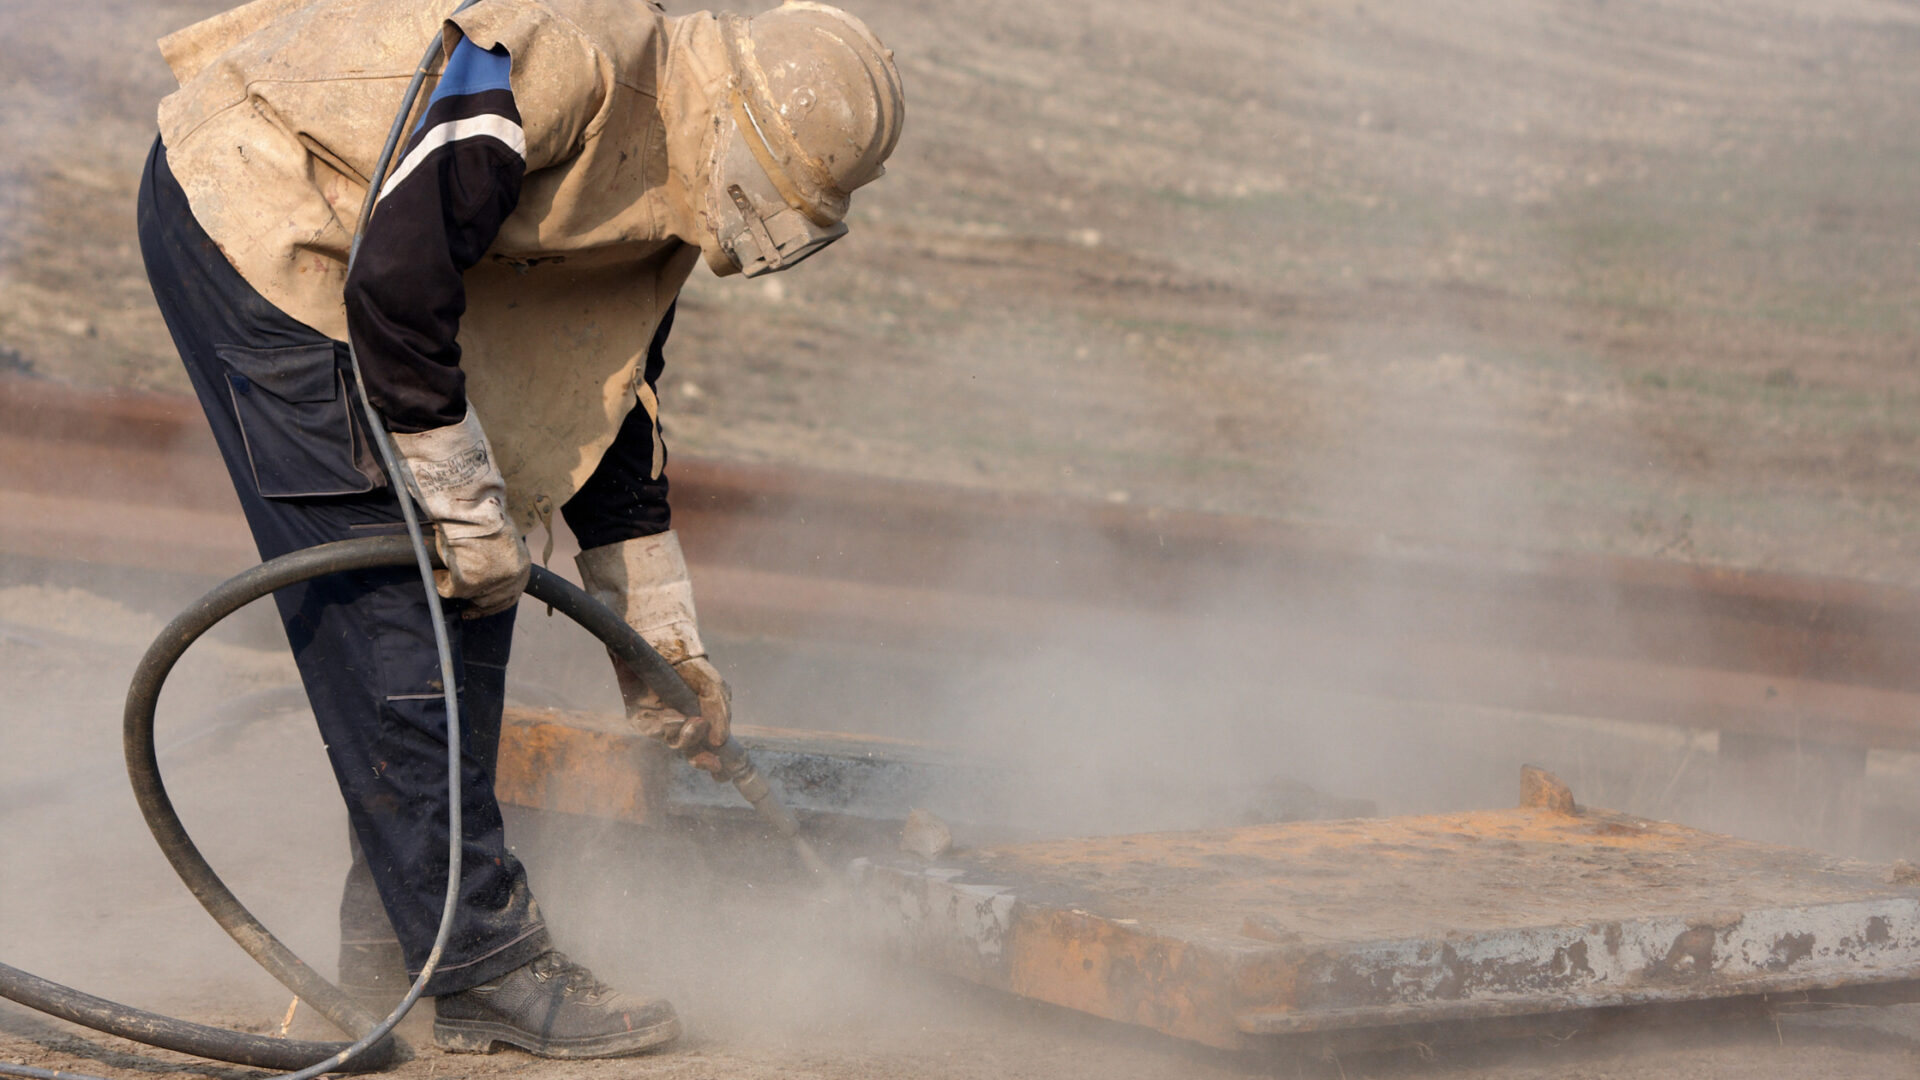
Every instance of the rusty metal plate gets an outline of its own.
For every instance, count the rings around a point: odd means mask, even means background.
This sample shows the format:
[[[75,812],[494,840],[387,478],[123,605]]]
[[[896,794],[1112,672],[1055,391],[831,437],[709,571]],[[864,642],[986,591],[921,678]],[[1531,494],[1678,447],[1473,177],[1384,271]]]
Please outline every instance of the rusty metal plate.
[[[842,821],[894,825],[916,808],[930,811],[955,828],[1000,839],[1033,837],[1034,794],[1043,784],[961,750],[903,738],[735,724],[733,731],[789,807],[805,818],[833,817]],[[504,713],[495,789],[502,803],[649,825],[667,813],[751,812],[732,785],[719,784],[643,736],[618,715],[509,706]],[[1300,782],[1276,778],[1263,783],[1232,785],[1217,791],[1209,806],[1159,824],[1204,826],[1253,821],[1317,819],[1372,813],[1371,802],[1330,796]]]
[[[1920,886],[1891,883],[1888,869],[1607,812],[1523,809],[1054,841],[958,852],[931,866],[902,856],[858,860],[853,866],[864,923],[906,959],[1003,990],[1224,1048],[1266,1038],[1898,982],[1920,976]]]
[[[496,783],[497,798],[508,805],[649,824],[674,811],[729,810],[751,812],[732,785],[719,784],[641,734],[621,716],[576,711],[511,707],[504,711]],[[897,822],[915,807],[929,808],[956,824],[994,825],[1001,816],[996,807],[1006,801],[1007,774],[954,751],[907,739],[736,724],[732,730],[789,807],[804,815],[829,815],[875,822]]]
[[[640,736],[623,717],[576,711],[509,707],[504,711],[495,781],[496,797],[504,804],[540,810],[586,815],[641,824],[655,823],[664,811],[667,786],[666,754],[653,742]]]

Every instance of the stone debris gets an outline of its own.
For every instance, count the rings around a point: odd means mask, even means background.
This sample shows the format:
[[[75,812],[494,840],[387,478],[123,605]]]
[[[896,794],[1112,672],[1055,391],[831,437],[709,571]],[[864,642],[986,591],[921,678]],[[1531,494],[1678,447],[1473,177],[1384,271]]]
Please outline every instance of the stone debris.
[[[903,827],[899,843],[900,850],[929,860],[934,859],[951,850],[953,843],[951,831],[939,817],[923,809],[915,808],[909,814]]]
[[[1577,813],[1577,807],[1569,787],[1552,773],[1532,765],[1523,765],[1521,772],[1521,791],[1520,806],[1569,815]]]

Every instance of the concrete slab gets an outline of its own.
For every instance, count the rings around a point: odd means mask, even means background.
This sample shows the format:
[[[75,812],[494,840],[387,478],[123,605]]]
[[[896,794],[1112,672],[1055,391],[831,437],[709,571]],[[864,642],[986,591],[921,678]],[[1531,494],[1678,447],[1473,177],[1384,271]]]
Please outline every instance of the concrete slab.
[[[1900,983],[1920,977],[1920,886],[1887,868],[1757,843],[1601,810],[1564,812],[1537,798],[1536,805],[1510,810],[1040,842],[955,852],[931,863],[900,855],[862,859],[853,867],[865,925],[905,959],[1002,990],[1216,1046],[1238,1048],[1286,1036],[1532,1016],[1655,1004],[1684,1005],[1757,995]]]

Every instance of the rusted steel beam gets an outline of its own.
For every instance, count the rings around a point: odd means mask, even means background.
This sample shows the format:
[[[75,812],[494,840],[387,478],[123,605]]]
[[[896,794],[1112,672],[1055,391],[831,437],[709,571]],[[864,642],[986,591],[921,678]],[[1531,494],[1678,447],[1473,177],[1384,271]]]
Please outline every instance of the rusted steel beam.
[[[127,390],[88,390],[27,378],[0,375],[0,430],[15,435],[117,446],[127,449],[168,453],[197,442],[209,453],[214,449],[197,404],[190,396]]]
[[[1324,528],[1220,515],[1115,507],[1040,496],[979,492],[778,467],[687,461],[677,466],[676,520],[710,563],[830,580],[1050,601],[1100,601],[1112,607],[1176,612],[1194,606],[1196,597],[1227,597],[1267,618],[1353,627],[1387,618],[1436,639],[1562,650],[1920,691],[1920,671],[1904,661],[1920,638],[1920,593],[1867,583],[1620,557],[1455,550],[1433,544],[1382,551],[1374,539]]]
[[[862,923],[906,959],[991,987],[1215,1046],[1241,1048],[1271,1037],[1413,1026],[1895,984],[1920,977],[1920,885],[1890,882],[1888,870],[1593,809],[1568,815],[1537,805],[1513,810],[1045,842],[961,852],[929,864],[901,856],[856,862]]]
[[[1033,496],[976,493],[786,469],[691,462],[680,466],[677,517],[722,624],[749,630],[934,647],[960,639],[1044,639],[1093,627],[1150,641],[1178,632],[1245,657],[1231,669],[1351,692],[1708,728],[1858,746],[1920,749],[1920,595],[1863,583],[1636,559],[1406,548],[1386,553],[1361,538],[1276,522],[1064,502]]]
[[[0,490],[0,555],[134,567],[200,575],[218,580],[259,561],[258,551],[236,509],[229,515],[186,508],[122,504],[92,498]]]
[[[971,643],[998,650],[1095,630],[1151,641],[1177,632],[1238,657],[1241,672],[1340,691],[1691,726],[1856,746],[1920,749],[1920,593],[1860,583],[1622,558],[1453,551],[1439,546],[1383,550],[1371,539],[1285,523],[982,492],[797,469],[675,459],[675,506],[708,622],[718,631],[944,649]],[[192,400],[144,394],[90,394],[28,380],[0,377],[0,450],[12,466],[0,486],[0,551],[218,574],[252,561],[252,547]]]
[[[933,650],[971,643],[989,650],[1021,642],[1069,640],[1095,632],[1138,641],[1205,640],[1216,662],[1242,682],[1547,713],[1695,727],[1838,745],[1920,750],[1920,693],[1677,662],[1679,658],[1617,657],[1485,641],[1472,635],[1443,639],[1416,623],[1361,628],[1331,620],[1302,623],[1253,615],[1208,617],[1114,609],[1092,603],[934,590],[695,564],[704,618],[736,633],[767,637],[807,638]]]

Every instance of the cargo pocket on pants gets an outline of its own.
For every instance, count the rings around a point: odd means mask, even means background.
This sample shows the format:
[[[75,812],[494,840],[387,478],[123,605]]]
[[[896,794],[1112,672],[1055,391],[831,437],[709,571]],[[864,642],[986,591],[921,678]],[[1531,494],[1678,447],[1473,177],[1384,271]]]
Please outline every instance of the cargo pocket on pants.
[[[374,490],[379,475],[351,409],[346,385],[331,342],[273,348],[216,346],[216,355],[226,364],[230,394],[258,491],[263,497],[286,498],[358,494]]]

